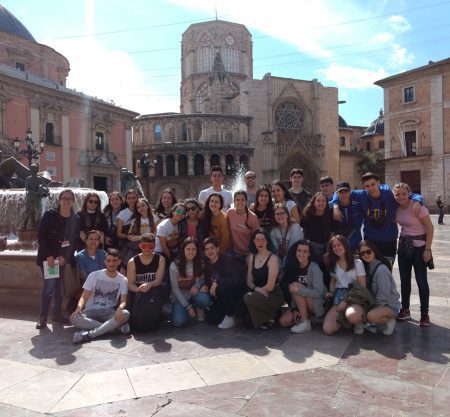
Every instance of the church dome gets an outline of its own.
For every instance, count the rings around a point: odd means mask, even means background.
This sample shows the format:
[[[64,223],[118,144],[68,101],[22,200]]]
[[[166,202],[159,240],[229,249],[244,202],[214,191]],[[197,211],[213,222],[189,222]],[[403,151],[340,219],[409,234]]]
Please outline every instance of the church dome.
[[[343,117],[339,115],[339,128],[343,128],[346,129],[348,128],[348,124],[347,123]]]
[[[370,126],[369,126],[361,137],[365,137],[375,135],[384,135],[384,116],[383,111],[384,110],[380,109],[380,113],[378,118],[372,122]]]
[[[4,7],[0,4],[0,32],[5,32],[30,41],[36,42],[31,34],[21,22]]]

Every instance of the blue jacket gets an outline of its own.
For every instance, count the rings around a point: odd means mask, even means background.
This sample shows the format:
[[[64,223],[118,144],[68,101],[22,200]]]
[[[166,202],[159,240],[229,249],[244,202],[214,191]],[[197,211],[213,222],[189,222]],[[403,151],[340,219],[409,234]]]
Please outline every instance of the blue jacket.
[[[85,248],[81,251],[76,253],[75,258],[80,273],[84,281],[90,273],[100,270],[105,269],[105,264],[106,252],[102,249],[98,249],[96,252],[95,259],[92,259],[87,252]]]
[[[364,218],[363,213],[361,209],[361,204],[357,201],[351,199],[349,206],[345,207],[339,205],[340,210],[344,218],[339,222],[334,222],[334,230],[333,230],[336,234],[340,234],[346,236],[349,241],[350,248],[353,250],[358,249],[360,243],[362,239],[361,231]],[[332,205],[330,201],[330,208],[332,208]]]
[[[396,240],[398,236],[398,228],[395,219],[396,211],[398,206],[394,198],[394,196],[389,186],[385,184],[380,184],[380,197],[375,199],[370,197],[366,190],[352,190],[350,195],[351,201],[356,201],[360,203],[364,221],[364,226],[363,231],[365,239],[368,239],[376,243],[388,243]],[[423,198],[417,194],[411,194],[410,198],[415,202],[423,203]],[[330,205],[339,204],[339,198],[336,192],[330,202]]]

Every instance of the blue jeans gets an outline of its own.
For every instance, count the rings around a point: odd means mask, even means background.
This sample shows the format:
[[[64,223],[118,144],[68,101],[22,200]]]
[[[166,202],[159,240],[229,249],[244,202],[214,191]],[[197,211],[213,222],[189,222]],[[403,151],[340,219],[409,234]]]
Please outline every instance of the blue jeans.
[[[62,286],[64,274],[65,267],[59,267],[60,274],[59,278],[48,279],[44,279],[43,287],[41,293],[41,306],[40,317],[46,320],[51,302],[53,301],[53,316],[57,316],[61,315],[61,307],[63,298],[62,293]],[[43,268],[41,268],[42,276],[44,276]]]
[[[171,318],[173,327],[180,327],[186,324],[189,318],[187,310],[178,302],[174,302],[172,306],[172,316]],[[205,308],[210,305],[211,301],[211,297],[210,297],[209,293],[200,292],[196,295],[191,297],[189,301],[192,304],[196,307],[201,308]]]
[[[400,275],[401,289],[401,296],[402,308],[409,309],[410,303],[412,269],[414,268],[415,277],[419,292],[421,314],[427,314],[429,307],[429,287],[427,279],[427,266],[422,257],[425,247],[415,247],[413,253],[412,257],[407,257],[401,254],[398,255],[398,263]]]

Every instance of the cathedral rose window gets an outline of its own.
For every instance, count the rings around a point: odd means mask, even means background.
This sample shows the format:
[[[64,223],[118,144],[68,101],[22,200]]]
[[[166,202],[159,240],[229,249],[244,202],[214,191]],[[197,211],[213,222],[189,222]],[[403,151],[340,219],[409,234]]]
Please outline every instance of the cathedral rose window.
[[[301,109],[295,104],[291,102],[285,102],[280,105],[277,109],[275,115],[275,120],[276,126],[278,131],[286,133],[293,133],[300,132],[303,127],[303,115]]]

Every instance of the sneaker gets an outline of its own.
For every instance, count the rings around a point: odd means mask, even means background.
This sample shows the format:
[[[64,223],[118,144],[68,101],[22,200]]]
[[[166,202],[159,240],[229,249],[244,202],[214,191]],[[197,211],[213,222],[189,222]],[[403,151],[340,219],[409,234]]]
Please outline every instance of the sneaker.
[[[396,316],[397,320],[403,321],[411,319],[410,310],[408,309],[402,308],[399,313],[397,317]]]
[[[420,324],[418,324],[422,327],[426,327],[430,326],[430,319],[428,314],[423,314],[421,315]]]
[[[356,335],[360,335],[364,334],[364,327],[363,323],[359,323],[354,325],[353,333]]]
[[[382,330],[383,334],[386,335],[392,335],[393,332],[396,324],[396,322],[395,318],[391,319],[386,323],[384,330]]]
[[[73,343],[76,344],[87,342],[89,342],[93,339],[92,338],[89,333],[89,331],[78,331],[80,332],[75,332],[73,336]]]
[[[364,325],[364,330],[365,330],[373,334],[374,334],[378,333],[379,327],[378,329],[378,325],[371,323],[370,324],[369,322]]]
[[[205,310],[202,308],[196,308],[196,317],[198,322],[204,322],[205,320]]]
[[[36,329],[43,329],[47,327],[47,321],[45,317],[41,317],[37,323],[36,324]]]
[[[127,323],[123,325],[119,327],[118,326],[118,331],[122,334],[129,334],[130,332],[130,327],[128,323]]]
[[[304,320],[306,321],[298,321],[300,322],[292,327],[291,327],[290,331],[297,334],[310,331],[311,329],[311,322],[308,320]]]
[[[218,326],[219,329],[229,329],[235,326],[235,322],[233,317],[231,316],[225,315],[224,319],[222,321]]]

